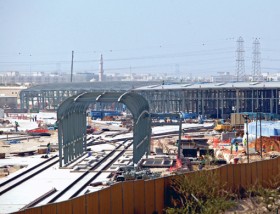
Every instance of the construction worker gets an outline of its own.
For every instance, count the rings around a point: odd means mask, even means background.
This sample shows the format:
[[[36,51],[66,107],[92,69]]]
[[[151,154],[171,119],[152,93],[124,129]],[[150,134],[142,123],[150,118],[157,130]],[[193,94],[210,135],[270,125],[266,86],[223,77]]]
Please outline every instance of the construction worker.
[[[51,147],[49,142],[47,145],[47,154],[49,154],[51,150]]]
[[[262,149],[264,153],[266,152],[266,148],[265,144],[263,144],[263,148]]]
[[[236,152],[238,152],[238,142],[236,140],[235,145]]]
[[[15,121],[15,131],[18,132],[18,129],[19,125],[17,121]]]
[[[274,151],[274,147],[273,143],[271,143],[270,150],[273,151]]]
[[[247,141],[245,137],[243,143],[243,147],[244,147],[246,152],[248,152],[247,149]]]
[[[247,143],[246,137],[245,139],[244,137],[243,146],[246,147]]]
[[[200,160],[199,167],[198,166],[199,170],[202,170],[205,165],[205,160],[203,156],[200,156]]]

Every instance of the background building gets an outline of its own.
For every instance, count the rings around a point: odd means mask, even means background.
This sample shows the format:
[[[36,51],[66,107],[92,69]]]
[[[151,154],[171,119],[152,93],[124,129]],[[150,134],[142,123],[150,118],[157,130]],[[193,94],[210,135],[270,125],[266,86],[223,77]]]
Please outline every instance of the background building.
[[[133,91],[142,95],[148,100],[151,112],[161,113],[176,112],[184,112],[201,114],[210,117],[220,117],[225,118],[229,117],[230,113],[237,112],[252,112],[261,111],[267,113],[279,114],[280,110],[280,82],[245,82],[223,83],[196,83],[170,84],[159,82],[142,82],[138,81],[134,82],[130,81],[124,82],[113,81],[114,82],[73,83],[40,85],[23,90],[20,94],[21,106],[22,109],[56,109],[60,103],[64,101],[67,97],[86,91],[121,91],[119,92]]]

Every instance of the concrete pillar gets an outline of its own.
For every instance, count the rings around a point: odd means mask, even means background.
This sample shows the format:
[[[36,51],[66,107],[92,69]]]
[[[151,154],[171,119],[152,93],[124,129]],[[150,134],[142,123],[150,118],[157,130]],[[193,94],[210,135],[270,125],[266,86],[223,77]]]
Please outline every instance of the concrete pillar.
[[[240,111],[240,107],[239,94],[239,89],[236,89],[236,113],[239,113]]]

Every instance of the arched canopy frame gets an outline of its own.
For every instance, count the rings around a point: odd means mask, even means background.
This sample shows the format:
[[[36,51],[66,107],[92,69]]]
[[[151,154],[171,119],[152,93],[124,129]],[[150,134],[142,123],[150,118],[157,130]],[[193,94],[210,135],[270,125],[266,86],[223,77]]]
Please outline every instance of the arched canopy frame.
[[[151,131],[151,126],[149,110],[149,105],[146,99],[142,96],[133,92],[120,93],[120,92],[85,92],[75,95],[65,100],[59,107],[57,111],[58,129],[59,156],[60,158],[60,167],[68,164],[84,154],[87,148],[86,129],[86,111],[90,104],[97,102],[103,103],[110,102],[110,103],[117,102],[125,104],[132,114],[133,118],[133,163],[138,163],[144,154],[149,151]]]

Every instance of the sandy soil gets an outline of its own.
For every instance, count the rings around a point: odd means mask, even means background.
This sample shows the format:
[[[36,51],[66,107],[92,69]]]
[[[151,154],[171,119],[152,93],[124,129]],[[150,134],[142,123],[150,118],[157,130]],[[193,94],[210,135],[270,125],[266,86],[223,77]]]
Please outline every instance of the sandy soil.
[[[15,144],[11,144],[7,143],[6,138],[5,140],[3,139],[0,140],[0,153],[5,153],[7,157],[8,156],[12,155],[12,153],[27,151],[32,150],[36,150],[36,151],[40,148],[44,148],[49,143],[56,145],[57,145],[58,139],[57,135],[57,131],[53,131],[51,136],[43,136],[39,138],[32,138],[24,140],[20,140],[20,143]],[[8,135],[11,137],[12,137],[12,135]]]
[[[52,143],[50,144],[54,146],[52,147],[58,147],[58,142],[57,131],[52,131],[52,135],[50,136],[44,136],[37,138],[22,140],[20,140],[20,143],[15,144],[11,144],[7,143],[6,138],[1,138],[0,141],[0,153],[5,153],[5,158],[12,158],[12,157],[17,155],[16,153],[20,152],[29,151],[35,151],[37,153],[39,149],[45,149],[48,143]],[[3,177],[20,169],[22,167],[19,165],[15,165],[11,166],[11,165],[7,166],[3,165],[0,164],[0,177]],[[9,137],[13,137],[13,135],[9,135]]]

